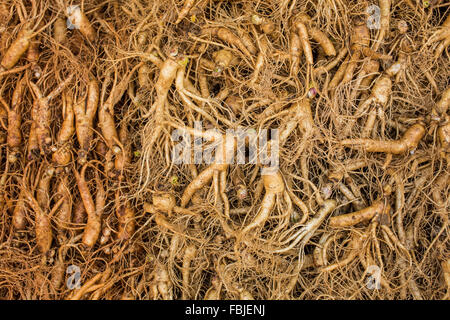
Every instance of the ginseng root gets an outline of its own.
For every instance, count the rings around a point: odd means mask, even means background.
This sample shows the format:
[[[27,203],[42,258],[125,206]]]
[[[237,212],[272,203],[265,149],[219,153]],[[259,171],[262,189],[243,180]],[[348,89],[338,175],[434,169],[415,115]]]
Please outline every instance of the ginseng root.
[[[420,124],[415,124],[409,128],[399,140],[389,141],[381,141],[370,139],[348,139],[341,141],[341,145],[349,147],[354,149],[361,148],[367,152],[380,152],[394,154],[401,154],[412,151],[416,149],[420,141],[426,132],[424,127]]]
[[[370,206],[361,210],[351,213],[333,217],[329,221],[329,225],[332,227],[348,227],[353,226],[361,222],[369,220],[373,218],[377,215],[382,213],[385,208],[385,204],[383,200],[377,200]]]

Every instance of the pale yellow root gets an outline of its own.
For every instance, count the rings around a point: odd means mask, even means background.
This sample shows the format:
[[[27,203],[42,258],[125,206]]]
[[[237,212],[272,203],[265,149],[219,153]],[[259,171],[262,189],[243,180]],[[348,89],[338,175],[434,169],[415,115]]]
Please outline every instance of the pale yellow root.
[[[235,46],[247,57],[251,59],[251,54],[249,50],[244,44],[240,38],[238,37],[228,29],[223,27],[220,27],[216,28],[207,28],[202,30],[202,35],[208,34],[214,36],[216,36],[221,40]]]
[[[59,19],[56,19],[53,25],[53,37],[56,42],[60,44],[62,44],[66,42],[67,38],[67,34],[66,29],[67,31],[66,21],[61,18],[57,18]]]
[[[446,260],[441,262],[442,270],[443,270],[444,278],[447,288],[447,292],[444,299],[446,300],[450,299],[450,259],[448,259]]]
[[[195,2],[195,0],[185,0],[183,7],[179,13],[177,20],[176,19],[175,24],[179,24],[188,14]]]
[[[165,105],[170,87],[176,78],[177,72],[180,66],[175,60],[170,58],[166,59],[161,67],[159,76],[157,81],[155,85],[156,94],[157,94],[156,100],[152,107],[151,106],[150,112],[154,112],[153,118],[156,125],[150,137],[145,137],[145,152],[151,154],[153,149],[154,145],[159,137],[163,129],[162,123],[165,119]]]
[[[317,28],[311,26],[308,30],[309,34],[313,40],[314,40],[319,43],[319,44],[322,48],[327,56],[335,56],[336,54],[336,49],[335,49],[333,44],[330,39],[326,36],[326,34]]]
[[[356,232],[353,236],[351,241],[348,247],[350,251],[347,256],[343,259],[333,264],[327,266],[320,269],[321,272],[329,272],[347,265],[353,261],[358,255],[362,249],[364,244],[364,242],[367,238],[367,235],[361,235],[357,233]]]
[[[78,102],[74,104],[75,124],[77,139],[80,146],[80,149],[78,153],[79,159],[78,161],[83,165],[86,161],[86,158],[91,146],[91,144],[93,137],[93,124],[94,118],[97,112],[98,105],[99,99],[99,87],[98,83],[95,79],[88,82],[88,90],[87,97],[86,101]]]
[[[332,90],[336,88],[342,80],[345,74],[347,66],[348,65],[350,61],[350,57],[347,57],[341,64],[338,69],[335,73],[333,77],[328,86],[328,90],[332,91]]]
[[[228,164],[212,164],[204,170],[195,178],[190,183],[186,188],[183,193],[181,200],[181,207],[186,207],[195,192],[201,189],[209,183],[212,179],[213,175],[215,171],[222,171],[228,169]]]
[[[445,158],[445,154],[450,152],[450,116],[445,114],[444,123],[438,127],[437,132],[440,144],[441,154],[442,157]]]
[[[30,206],[33,210],[35,214],[35,223],[36,243],[38,248],[41,253],[46,254],[50,250],[52,242],[53,236],[50,219],[48,213],[44,212],[41,208],[37,200],[33,196],[29,190],[24,186],[23,190],[25,198]]]
[[[380,30],[378,36],[377,41],[374,46],[374,50],[377,50],[378,47],[383,44],[383,42],[384,38],[388,35],[389,31],[390,21],[390,14],[391,0],[379,0],[380,14]]]
[[[319,68],[314,69],[314,75],[315,73],[318,77],[319,76],[325,73],[330,72],[330,70],[334,68],[346,55],[348,51],[345,47],[341,49],[340,50],[336,58],[329,63],[325,66],[317,67]]]
[[[31,37],[33,33],[30,29],[24,28],[18,34],[16,39],[10,46],[3,56],[3,57],[0,63],[3,68],[7,70],[15,66],[18,61],[27,50],[29,46],[31,41]]]
[[[131,78],[135,71],[143,65],[143,61],[134,67],[116,86],[114,86],[107,100],[100,105],[98,112],[98,124],[102,132],[103,137],[108,147],[112,150],[115,155],[121,152],[121,148],[119,145],[120,141],[115,124],[114,113],[114,108],[115,104],[119,101],[125,92],[127,88]]]
[[[384,200],[377,200],[370,206],[361,210],[351,213],[333,217],[329,221],[329,227],[346,227],[353,226],[361,222],[370,220],[377,215],[382,213],[385,209],[385,205]]]
[[[261,17],[255,14],[256,15],[252,15],[252,23],[256,25],[259,25],[262,31],[266,34],[270,34],[274,32],[276,27],[275,23],[271,20],[267,18],[263,17]]]
[[[193,245],[189,245],[185,250],[181,271],[182,273],[182,281],[183,287],[182,296],[182,300],[192,299],[194,297],[190,297],[188,293],[189,293],[190,271],[191,266],[190,266],[192,261],[195,257],[197,252],[197,248]]]
[[[167,266],[160,263],[157,263],[156,269],[155,272],[155,279],[157,290],[164,300],[173,300],[173,287],[169,277]]]
[[[415,124],[409,128],[399,140],[389,141],[383,141],[368,139],[349,139],[341,141],[341,145],[349,147],[354,149],[361,148],[368,152],[379,152],[395,154],[402,154],[414,150],[418,145],[420,141],[425,134],[425,128],[420,124]]]
[[[450,44],[450,15],[447,15],[447,17],[443,24],[441,26],[439,30],[437,31],[430,37],[429,42],[434,42],[441,41],[435,50],[434,59],[438,59],[439,57],[442,53]]]
[[[299,36],[296,32],[292,30],[290,33],[289,50],[290,55],[291,63],[290,71],[292,76],[296,76],[298,74],[299,70],[300,59],[303,51],[302,48]]]
[[[263,175],[263,180],[265,191],[266,192],[263,198],[260,209],[258,213],[251,223],[244,228],[241,232],[241,234],[246,234],[250,230],[257,227],[262,225],[266,221],[270,215],[275,204],[276,196],[284,192],[285,188],[284,182],[280,172],[276,171],[275,173]]]
[[[314,63],[312,51],[311,46],[309,42],[309,38],[307,29],[305,25],[306,24],[304,24],[300,22],[296,22],[295,26],[297,30],[306,60],[307,63],[311,65]]]
[[[442,115],[446,114],[448,109],[449,109],[450,103],[450,87],[448,87],[442,94],[441,98],[436,104],[434,108],[438,114],[438,115]]]
[[[67,16],[70,21],[80,32],[83,36],[87,38],[91,42],[95,40],[96,36],[95,30],[93,28],[89,20],[86,15],[82,12],[80,7],[76,6],[73,7],[68,7],[66,12]]]

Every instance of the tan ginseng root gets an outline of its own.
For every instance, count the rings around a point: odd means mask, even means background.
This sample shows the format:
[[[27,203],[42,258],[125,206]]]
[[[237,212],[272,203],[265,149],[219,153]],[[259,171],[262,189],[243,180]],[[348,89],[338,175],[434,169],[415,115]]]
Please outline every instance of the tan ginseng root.
[[[37,202],[41,208],[45,211],[48,211],[50,208],[50,200],[51,195],[50,190],[50,185],[52,177],[54,176],[55,170],[52,166],[46,165],[42,167],[44,168],[44,170],[39,181],[38,186],[36,192],[36,198]]]
[[[350,159],[346,161],[341,163],[340,163],[338,168],[334,168],[330,171],[328,175],[328,179],[333,180],[339,180],[343,179],[345,175],[351,172],[368,166],[369,165],[367,161],[363,159],[357,160],[359,159]]]
[[[25,195],[26,199],[30,206],[33,210],[35,214],[35,223],[36,243],[38,248],[41,253],[46,254],[50,249],[53,240],[53,236],[50,219],[47,213],[44,212],[39,205],[36,200],[27,189]]]
[[[392,66],[388,68],[389,71],[394,73],[392,76],[395,74],[395,83],[399,83],[401,80],[405,83],[411,82],[413,85],[418,86],[413,82],[414,77],[410,73],[407,68],[408,65],[411,65],[411,60],[414,55],[414,45],[413,41],[406,37],[401,39],[397,55],[397,59],[396,63]],[[425,75],[430,83],[434,86],[436,92],[437,91],[437,86],[432,76],[426,71],[422,71]],[[395,69],[398,67],[398,70]]]
[[[327,217],[333,212],[337,205],[336,201],[332,199],[329,199],[324,201],[317,213],[313,216],[315,217],[306,222],[308,223],[301,224],[297,223],[290,229],[282,233],[279,237],[279,245],[284,245],[291,242],[288,246],[278,249],[274,250],[274,252],[279,253],[283,253],[291,251],[292,249],[300,243],[302,248],[309,241],[316,231]],[[302,226],[299,230],[295,231],[298,226]]]
[[[53,233],[50,218],[61,202],[56,203],[52,211],[50,213],[50,200],[49,193],[50,181],[55,170],[51,167],[44,172],[39,180],[36,192],[36,198],[30,190],[30,185],[26,183],[24,179],[19,179],[22,183],[21,191],[27,204],[29,205],[34,212],[35,216],[35,223],[36,245],[41,253],[46,254],[50,249],[53,238]],[[27,176],[27,174],[29,167],[24,169],[24,176]]]
[[[445,117],[442,122],[442,124],[438,127],[437,132],[440,143],[440,153],[442,158],[446,160],[448,164],[450,161],[450,115],[445,115]]]
[[[360,253],[363,249],[365,241],[367,240],[368,236],[367,234],[362,234],[362,235],[358,232],[354,232],[350,241],[347,247],[349,251],[347,255],[342,259],[332,264],[319,268],[320,272],[329,272],[339,268],[341,268],[351,263]]]
[[[53,26],[53,39],[59,44],[64,44],[67,40],[67,25],[65,20],[61,18],[57,18],[54,23]]]
[[[447,18],[446,19],[438,30],[428,39],[427,44],[430,44],[435,42],[439,42],[438,46],[436,47],[434,57],[435,60],[439,58],[443,52],[450,44],[450,14],[447,14]]]
[[[329,264],[327,254],[328,249],[333,241],[336,241],[341,239],[344,235],[344,234],[340,232],[334,233],[323,233],[313,252],[313,262],[314,266],[318,267],[322,267],[327,265]]]
[[[445,283],[447,288],[447,291],[443,299],[444,300],[449,300],[450,298],[450,259],[449,259],[442,261],[441,264],[442,269]]]
[[[253,73],[250,79],[250,85],[253,85],[258,82],[258,80],[259,76],[265,65],[265,61],[268,54],[269,48],[268,40],[267,37],[262,37],[258,42],[260,50],[257,56],[256,62],[255,64]]]
[[[20,231],[25,229],[27,222],[26,215],[27,217],[27,211],[26,202],[25,204],[26,197],[25,193],[22,189],[19,193],[17,201],[13,211],[12,218],[12,223],[15,230]]]
[[[431,195],[434,203],[435,211],[439,216],[442,222],[442,227],[440,232],[447,228],[448,224],[449,216],[447,211],[448,203],[448,197],[442,196],[448,194],[448,188],[449,184],[448,182],[450,177],[448,172],[445,171],[438,175],[434,182]]]
[[[440,144],[440,151],[441,157],[450,161],[450,115],[447,114],[450,104],[450,86],[442,94],[441,99],[437,102],[433,108],[431,113],[432,127],[438,126],[437,130],[437,134]]]
[[[36,114],[38,111],[38,105],[37,100],[34,100],[33,103],[31,112],[31,116],[32,120],[28,136],[27,145],[27,151],[26,157],[28,161],[38,158],[40,153],[39,149],[39,145],[36,133],[36,123],[33,119],[37,119],[38,116]]]
[[[310,138],[318,131],[313,119],[309,99],[305,98],[293,103],[289,109],[286,118],[286,122],[280,127],[279,144],[281,147],[286,141],[291,133],[299,126],[303,134],[302,138],[303,142],[299,150],[299,154],[305,148]],[[271,192],[266,190],[266,194],[264,197],[261,208],[254,221],[241,231],[241,235],[243,234],[252,228],[265,222],[273,208],[277,192]],[[270,175],[262,177],[264,183],[261,185],[270,190],[271,186],[270,185],[276,181],[278,181],[278,188],[282,188],[283,197],[289,204],[291,201],[291,197],[288,193],[284,192],[285,188],[284,182],[279,171],[270,173]],[[272,146],[269,142],[269,148]],[[253,222],[257,224],[252,226]]]
[[[215,65],[212,74],[213,77],[217,77],[221,75],[227,68],[231,66],[235,59],[235,57],[231,51],[224,49],[220,49],[222,50],[215,51],[213,54],[213,58]]]
[[[377,40],[374,45],[374,50],[377,50],[378,47],[383,44],[385,37],[389,36],[390,21],[391,9],[391,4],[392,0],[379,0],[379,11],[380,15],[379,19],[380,29],[378,35]]]
[[[252,62],[252,55],[248,47],[244,43],[241,39],[228,29],[224,27],[208,27],[201,30],[201,35],[215,36],[221,40],[239,49],[243,54],[247,58]]]
[[[123,147],[120,153],[116,155],[114,162],[114,166],[115,176],[121,181],[124,177],[124,173],[130,164],[132,155],[131,154],[131,144],[129,140],[129,132],[127,123],[124,121],[120,127],[118,133],[120,141]]]
[[[286,117],[287,121],[280,126],[279,145],[282,146],[286,142],[290,134],[298,127],[303,135],[300,143],[293,160],[300,158],[301,162],[301,167],[302,177],[307,181],[309,180],[308,175],[308,164],[306,154],[304,151],[310,149],[312,144],[310,140],[316,138],[320,139],[320,132],[314,122],[311,106],[311,100],[307,98],[303,98],[292,105],[289,109]],[[310,186],[308,183],[304,183],[305,192],[312,200]]]
[[[82,10],[79,5],[71,5],[66,8],[66,14],[69,23],[73,26],[72,28],[79,30],[82,35],[91,42],[95,40],[96,36],[96,33],[91,24],[89,20]]]
[[[135,229],[135,211],[128,200],[123,196],[124,192],[124,186],[120,186],[116,192],[115,198],[116,204],[116,216],[118,220],[118,230],[116,236],[118,240],[129,240],[134,233]],[[129,131],[128,130],[127,123],[123,122],[119,130],[119,135],[120,141],[123,146],[121,153],[117,154],[114,164],[115,174],[119,179],[118,183],[121,184],[124,177],[124,171],[130,163],[131,159],[131,146],[128,140]],[[109,229],[105,229],[104,232],[109,233]],[[109,238],[109,235],[105,234],[103,235]]]
[[[72,151],[72,147],[71,140],[73,135],[75,131],[74,119],[73,102],[73,98],[70,92],[66,91],[67,92],[63,92],[63,108],[62,112],[63,116],[63,121],[59,132],[57,138],[56,146],[53,147],[52,159],[55,164],[59,166],[64,166],[68,165],[71,160]]]
[[[347,200],[351,202],[353,208],[357,211],[364,209],[366,206],[363,200],[362,201],[362,196],[360,192],[360,189],[356,186],[351,178],[347,175],[346,174],[345,182],[339,182],[338,181],[337,186],[339,190],[344,196]],[[349,187],[347,185],[348,183]]]
[[[121,196],[122,190],[120,189],[116,191],[115,199],[116,203],[116,214],[118,221],[118,228],[116,237],[119,241],[126,240],[130,239],[133,234],[134,234],[135,230],[135,212],[134,208],[130,204],[130,203],[125,197]]]
[[[188,91],[185,87],[186,80],[185,75],[185,66],[178,69],[175,81],[175,85],[177,90],[177,93],[181,99],[185,108],[186,113],[188,116],[188,121],[189,125],[193,125],[194,119],[195,121],[193,112],[199,113],[201,115],[207,120],[216,126],[216,120],[204,110],[196,105],[190,98],[189,96],[197,96]]]
[[[347,61],[344,61],[345,66],[341,66],[334,76],[330,82],[328,88],[330,90],[334,90],[340,83],[344,84],[348,82],[353,78],[354,70],[356,69],[357,63],[361,57],[361,47],[368,47],[370,43],[370,32],[365,22],[357,19],[354,23],[350,41],[351,50],[349,54],[350,56]]]
[[[11,163],[15,163],[20,153],[20,149],[22,142],[22,134],[21,129],[22,119],[22,115],[21,113],[23,109],[22,106],[24,94],[24,91],[26,83],[26,80],[23,76],[17,83],[12,95],[10,107],[7,109],[8,113],[8,120],[7,143],[9,152],[8,161]]]
[[[173,293],[173,285],[170,280],[168,271],[166,265],[161,263],[162,262],[157,262],[155,272],[155,277],[152,286],[153,296],[155,301],[158,296],[158,292],[163,300],[174,300]]]
[[[155,144],[158,140],[164,128],[162,123],[166,120],[167,104],[167,97],[169,90],[177,75],[177,71],[181,66],[175,59],[168,57],[162,64],[160,67],[160,73],[157,81],[155,85],[156,99],[154,103],[148,112],[144,117],[150,117],[152,120],[147,123],[144,129],[145,133],[142,139],[143,152],[142,153],[142,159],[146,159],[141,163],[141,172],[146,172],[146,184],[150,178],[150,172],[147,171],[150,166],[149,161],[153,156]]]
[[[187,127],[182,127],[175,124],[171,124],[177,128],[201,136],[205,139],[218,143],[214,157],[214,162],[211,164],[194,178],[184,190],[181,199],[181,207],[185,208],[190,201],[193,195],[207,185],[213,178],[216,174],[216,179],[219,178],[219,173],[227,171],[229,164],[234,154],[236,147],[235,137],[230,137],[228,134],[223,136],[219,133],[215,132],[211,134],[207,131],[206,133]],[[216,184],[214,183],[215,189],[219,186],[218,179]],[[220,177],[222,181],[227,177],[223,175]],[[214,190],[217,196],[220,190]],[[225,212],[225,216],[229,216],[229,212]],[[219,199],[215,199],[216,202]]]
[[[115,164],[114,157],[112,150],[109,149],[104,141],[100,140],[98,140],[95,146],[95,151],[98,156],[102,159],[104,172],[107,177],[116,177],[116,173],[114,171]]]
[[[251,18],[251,22],[256,25],[258,25],[263,33],[267,34],[267,35],[271,34],[275,31],[276,27],[275,23],[270,19],[265,17],[262,17],[256,14],[253,14]]]
[[[351,213],[341,215],[330,218],[329,223],[329,227],[348,227],[353,226],[361,222],[368,221],[380,214],[385,210],[385,200],[377,200],[372,203],[372,205],[361,210]]]
[[[75,102],[73,107],[75,118],[75,124],[77,139],[81,149],[78,152],[78,162],[82,165],[86,164],[88,154],[91,147],[91,143],[93,138],[93,122],[97,111],[99,100],[99,86],[97,80],[90,80],[88,84],[87,96],[86,100],[82,100],[78,102]]]
[[[367,152],[380,152],[390,154],[394,154],[398,155],[414,151],[417,147],[421,139],[425,135],[426,131],[423,125],[419,124],[415,124],[408,128],[400,139],[387,141],[382,140],[364,139],[348,139],[341,141],[341,145],[354,149],[362,149]]]
[[[436,104],[433,109],[435,115],[437,112],[437,116],[445,115],[449,109],[450,105],[450,85],[442,94],[441,98]]]
[[[73,75],[70,75],[67,79],[60,83],[51,93],[44,97],[41,91],[37,85],[32,82],[28,82],[35,96],[35,103],[32,112],[33,122],[35,126],[35,133],[41,155],[46,154],[51,150],[52,143],[51,130],[50,132],[51,116],[50,101],[54,98],[61,92],[62,92],[72,79]]]
[[[354,25],[350,40],[351,44],[351,49],[350,56],[347,61],[344,61],[345,66],[341,66],[339,69],[340,72],[336,72],[329,84],[328,89],[333,90],[340,84],[345,84],[349,82],[353,79],[354,72],[360,59],[364,56],[373,59],[389,60],[393,58],[391,56],[378,53],[370,49],[370,32],[365,21],[356,19]]]
[[[57,185],[56,190],[55,200],[58,201],[62,198],[62,202],[55,214],[55,221],[58,228],[58,233],[60,238],[64,238],[67,231],[70,230],[72,219],[72,197],[70,189],[69,175],[62,170],[57,173],[58,181]]]
[[[191,267],[191,263],[195,258],[197,253],[197,249],[195,245],[188,245],[185,249],[183,257],[182,265],[181,269],[182,279],[182,300],[187,300],[195,298],[191,296],[189,288],[191,287],[190,284],[190,280],[191,282],[190,276],[192,268]]]
[[[205,294],[203,300],[220,300],[220,293],[222,285],[222,284],[218,276],[216,275],[212,278],[211,283],[211,285]]]
[[[356,99],[361,96],[364,102],[367,98],[369,89],[374,79],[378,74],[380,63],[375,60],[369,59],[363,66],[361,71],[358,76],[355,82],[355,85],[353,89],[350,97],[350,101],[354,101]],[[354,121],[351,118],[350,121]]]
[[[267,172],[262,177],[265,193],[257,213],[251,222],[241,230],[238,239],[248,234],[250,230],[258,227],[262,227],[269,217],[272,212],[276,202],[277,197],[281,197],[285,192],[285,184],[282,176],[279,170],[272,172],[272,170]],[[286,215],[288,220],[290,218],[290,214]]]
[[[131,78],[136,70],[144,64],[142,61],[130,70],[127,76],[123,77],[117,85],[116,78],[108,98],[104,102],[103,99],[105,95],[106,87],[104,86],[102,90],[102,100],[98,109],[98,126],[100,127],[102,135],[109,149],[116,155],[121,152],[120,142],[115,124],[114,113],[114,107],[116,104],[122,97],[128,87]]]
[[[200,214],[196,212],[190,210],[176,205],[176,200],[174,195],[169,193],[157,193],[152,196],[152,203],[144,202],[144,211],[149,213],[153,213],[160,212],[167,213],[170,217],[172,213],[184,215],[200,216]]]
[[[20,5],[16,4],[16,9],[22,13],[18,15],[23,25],[18,33],[16,38],[11,44],[4,54],[0,63],[0,73],[6,70],[13,71],[23,69],[19,68],[12,69],[18,62],[28,49],[30,45],[33,38],[44,30],[53,23],[54,19],[52,19],[49,23],[38,30],[34,31],[40,25],[44,15],[40,13],[38,16],[37,9],[35,0],[31,0],[32,6],[32,11],[28,17],[24,17],[24,13],[23,13]],[[38,17],[34,27],[31,27],[31,19],[35,19]]]
[[[39,39],[35,38],[37,39],[32,40],[28,48],[27,52],[26,59],[30,64],[31,70],[30,70],[34,78],[39,79],[41,76],[42,71],[38,64],[37,65],[40,56],[40,52],[39,49],[40,43]]]
[[[75,202],[73,207],[72,222],[74,226],[74,230],[73,230],[72,234],[77,234],[77,235],[81,233],[87,219],[87,215],[82,199],[78,198]]]
[[[176,21],[175,20],[175,24],[179,24],[189,13],[189,12],[193,6],[196,1],[197,0],[185,0],[183,6],[178,15],[178,17]]]
[[[297,76],[298,72],[299,72],[300,60],[303,50],[301,45],[300,38],[293,28],[290,32],[289,41],[289,45],[290,67],[290,75],[294,77]]]
[[[239,204],[238,207],[241,207],[242,202],[247,199],[248,195],[249,195],[249,191],[246,185],[243,172],[239,166],[236,166],[233,173],[232,177],[233,185],[234,183],[235,194]]]
[[[336,67],[339,62],[346,57],[348,50],[344,47],[340,49],[340,50],[336,57],[330,62],[327,65],[318,67],[314,69],[314,75],[319,76],[323,74],[328,73],[335,67]],[[342,63],[339,69],[340,71],[341,74],[345,69],[346,64]],[[340,75],[338,78],[342,78]]]
[[[369,111],[369,115],[365,123],[361,137],[367,138],[372,131],[377,114],[376,110],[373,106],[370,110],[370,106],[373,104],[379,108],[380,112],[384,113],[392,91],[392,77],[396,75],[401,69],[403,65],[402,62],[397,62],[389,68],[376,80],[369,97],[360,104],[356,110],[354,118],[350,119],[346,126],[345,134],[348,135],[351,131],[358,118],[365,113]]]
[[[405,247],[408,250],[412,249],[407,246],[407,237],[406,232],[404,227],[405,205],[405,190],[403,181],[403,177],[399,173],[395,172],[392,176],[392,179],[395,183],[395,224],[398,237],[398,240],[404,248]],[[414,280],[413,275],[408,272],[408,261],[403,258],[405,257],[398,257],[397,262],[403,272],[400,276],[400,282],[408,287],[415,300],[424,300],[420,290],[417,285],[416,281]],[[413,236],[411,236],[411,242],[413,242]]]
[[[300,13],[296,18],[297,19],[306,25],[309,37],[313,40],[319,44],[324,51],[325,55],[330,56],[336,56],[336,51],[333,44],[326,34],[316,27],[314,26],[313,21],[310,16],[304,13]]]
[[[85,172],[89,163],[86,163],[82,168],[80,173],[74,169],[74,173],[78,187],[87,215],[87,222],[84,231],[82,241],[87,247],[93,247],[97,241],[100,233],[102,221],[101,221],[106,199],[106,194],[101,181],[97,174],[96,179],[97,184],[96,195],[96,199],[95,204],[85,178]]]
[[[307,28],[305,24],[301,21],[295,19],[293,22],[293,27],[297,32],[302,48],[302,50],[305,56],[307,64],[309,65],[313,65],[314,63],[311,45],[309,41],[309,37]]]
[[[256,55],[257,53],[257,48],[254,43],[254,40],[246,30],[242,28],[238,28],[236,31],[238,36],[244,45],[247,49],[252,55]]]
[[[112,271],[110,267],[108,265],[105,270],[103,272],[99,272],[94,276],[90,279],[82,283],[82,287],[78,289],[71,292],[65,299],[68,300],[78,300],[82,299],[85,294],[92,292],[96,290],[105,286],[104,282],[107,280],[110,275]]]
[[[311,100],[307,98],[302,98],[292,104],[288,111],[286,115],[286,121],[282,123],[280,128],[279,141],[279,145],[282,146],[286,141],[291,133],[298,127],[304,135],[302,140],[306,141],[318,133],[317,125],[315,125],[311,108]]]

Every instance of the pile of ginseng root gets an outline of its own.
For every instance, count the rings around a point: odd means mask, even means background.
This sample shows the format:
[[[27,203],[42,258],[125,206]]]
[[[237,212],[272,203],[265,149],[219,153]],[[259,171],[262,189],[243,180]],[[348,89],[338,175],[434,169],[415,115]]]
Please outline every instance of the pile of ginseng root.
[[[450,299],[449,183],[450,169],[450,7],[447,1],[389,0],[350,1],[346,0],[173,0],[96,0],[2,0],[0,6],[0,299],[168,299]],[[251,136],[244,143],[245,163],[220,160],[237,152],[238,128],[258,133],[272,131],[263,148],[280,159],[275,167],[249,157]],[[179,144],[173,134],[182,131],[187,138],[181,163],[173,155]],[[195,140],[206,154],[209,149],[212,161],[193,161]]]

